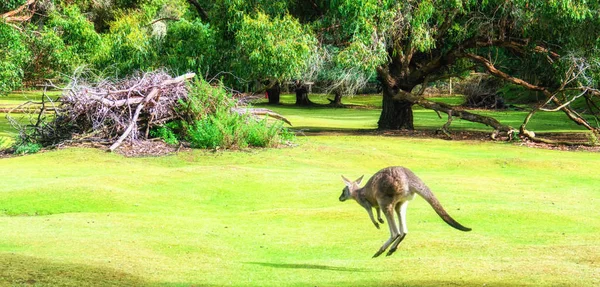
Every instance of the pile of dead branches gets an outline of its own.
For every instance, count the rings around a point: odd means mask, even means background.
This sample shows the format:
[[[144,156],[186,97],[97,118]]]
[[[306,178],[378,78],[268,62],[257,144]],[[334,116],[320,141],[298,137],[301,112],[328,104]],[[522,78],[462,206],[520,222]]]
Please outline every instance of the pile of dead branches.
[[[173,78],[163,71],[154,72],[136,75],[116,83],[105,81],[92,85],[74,80],[66,87],[61,100],[61,105],[59,110],[60,120],[72,126],[82,134],[86,134],[90,138],[96,138],[115,142],[109,149],[113,151],[121,142],[127,138],[131,140],[147,139],[149,130],[154,126],[162,124],[175,117],[175,108],[179,101],[186,99],[187,95],[186,80],[193,78],[196,75],[192,73]]]
[[[100,144],[113,151],[125,141],[132,143],[148,140],[151,130],[173,120],[181,120],[189,122],[202,118],[215,109],[213,101],[199,102],[190,100],[190,91],[186,81],[196,76],[193,72],[174,78],[164,71],[140,73],[120,81],[102,80],[92,85],[81,78],[74,78],[65,88],[59,88],[64,91],[57,102],[44,94],[41,102],[28,102],[13,109],[7,115],[8,120],[19,132],[21,142],[33,142],[45,147],[85,143]],[[256,117],[265,115],[289,123],[283,116],[266,109],[248,109],[243,102],[230,98],[231,103],[226,105],[231,113],[248,114]],[[12,112],[30,109],[39,107],[38,113],[29,114],[29,124],[23,124],[8,115]],[[193,109],[189,106],[195,102],[203,107]],[[202,92],[212,93],[210,89]]]

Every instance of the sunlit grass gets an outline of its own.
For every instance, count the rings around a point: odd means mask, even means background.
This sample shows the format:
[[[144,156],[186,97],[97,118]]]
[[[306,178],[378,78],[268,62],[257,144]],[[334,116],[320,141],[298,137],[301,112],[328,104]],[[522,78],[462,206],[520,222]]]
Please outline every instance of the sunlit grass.
[[[258,105],[263,105],[280,113],[290,120],[296,129],[313,131],[328,130],[376,129],[381,110],[381,95],[360,95],[344,98],[342,102],[350,106],[346,108],[329,108],[320,106],[314,107],[294,107],[295,95],[285,94],[281,98],[282,105],[269,106],[265,104],[267,100],[259,101]],[[548,132],[585,132],[586,129],[576,124],[560,112],[537,112],[528,125],[528,129],[539,133]],[[418,106],[413,106],[414,128],[423,130],[440,129],[447,121],[447,116],[443,114],[439,116],[435,111],[424,109]],[[502,110],[496,111],[474,110],[470,112],[496,117],[495,118],[502,123],[517,128],[522,124],[529,111]],[[491,127],[455,118],[450,126],[451,130],[493,131]],[[458,96],[451,97],[432,97],[431,100],[456,105],[462,103],[462,97]],[[309,95],[312,101],[323,104],[328,103],[327,99],[328,95]]]
[[[74,148],[0,160],[0,285],[71,286],[481,286],[549,285],[554,286],[592,286],[600,284],[598,231],[600,219],[596,214],[600,173],[598,153],[538,150],[500,143],[455,142],[429,139],[413,139],[377,136],[323,136],[303,137],[300,133],[296,147],[232,152],[186,151],[172,156],[153,158],[127,158],[98,150]],[[370,259],[388,235],[386,227],[376,231],[362,208],[353,202],[340,203],[337,199],[342,188],[341,174],[354,179],[364,174],[368,177],[381,168],[389,165],[403,165],[411,168],[429,185],[450,214],[473,231],[468,233],[457,231],[442,222],[424,200],[418,198],[409,206],[408,219],[410,233],[393,257]],[[291,96],[284,96],[284,105],[272,107],[290,119],[296,129],[375,129],[379,113],[376,96],[357,96],[343,100],[360,102],[359,107],[338,109],[326,108],[299,109],[290,105]],[[416,128],[433,129],[445,123],[433,112],[415,108]],[[539,129],[571,131],[569,123],[553,121],[556,114],[540,114]],[[494,112],[501,120],[519,123],[525,112]],[[451,127],[458,129],[486,129],[457,119]],[[0,122],[1,135],[13,135],[3,118]]]
[[[17,91],[4,96],[0,96],[0,108],[13,108],[18,106],[28,101],[35,102],[41,102],[41,98],[44,92],[35,90],[33,91]],[[50,99],[55,100],[60,96],[61,92],[59,91],[49,91],[45,93]]]
[[[0,265],[0,285],[83,286],[142,286],[146,285],[179,286],[512,286],[534,285],[591,286],[600,284],[598,268],[600,245],[597,239],[600,217],[594,215],[597,207],[600,155],[594,153],[539,150],[498,143],[479,143],[369,136],[320,136],[307,138],[299,137],[299,147],[245,152],[217,152],[192,151],[159,158],[127,158],[97,150],[75,148],[0,160],[0,231]],[[363,209],[353,202],[340,203],[337,199],[343,186],[340,175],[356,178],[363,174],[369,177],[380,168],[392,165],[403,165],[412,168],[431,188],[452,216],[474,231],[466,233],[455,230],[445,224],[420,197],[408,207],[409,234],[393,257],[370,259],[388,235],[386,228],[375,230]]]

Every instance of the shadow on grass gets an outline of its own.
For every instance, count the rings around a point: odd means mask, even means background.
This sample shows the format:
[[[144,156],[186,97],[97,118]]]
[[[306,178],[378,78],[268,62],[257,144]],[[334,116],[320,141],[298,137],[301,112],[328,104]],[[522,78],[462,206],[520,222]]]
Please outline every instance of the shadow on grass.
[[[145,286],[152,285],[141,278],[117,270],[80,264],[59,263],[39,258],[8,253],[0,253],[0,286]]]
[[[293,103],[289,103],[269,104],[265,102],[260,102],[258,103],[253,103],[252,106],[257,107],[266,108],[268,109],[274,107],[279,107],[289,109],[311,110],[316,109],[333,109],[331,110],[340,109],[350,109],[371,110],[381,110],[381,108],[373,105],[349,104],[335,105],[331,104],[313,103],[309,105],[296,105]]]
[[[358,268],[344,267],[323,265],[307,264],[280,263],[256,262],[245,262],[245,264],[260,265],[260,266],[276,268],[297,269],[312,269],[333,271],[348,272],[372,272],[371,270],[363,268]]]

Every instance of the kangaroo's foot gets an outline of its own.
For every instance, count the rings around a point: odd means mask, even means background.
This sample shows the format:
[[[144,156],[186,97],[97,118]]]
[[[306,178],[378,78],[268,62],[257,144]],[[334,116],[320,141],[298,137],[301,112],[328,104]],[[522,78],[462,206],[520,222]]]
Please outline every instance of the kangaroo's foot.
[[[384,243],[378,251],[374,254],[372,258],[375,258],[381,255],[390,245],[393,242],[401,235],[399,233],[398,235],[391,237]]]
[[[398,237],[398,238],[392,245],[392,246],[386,255],[386,256],[390,256],[391,255],[396,251],[398,246],[403,239],[405,238],[406,234],[403,234]]]

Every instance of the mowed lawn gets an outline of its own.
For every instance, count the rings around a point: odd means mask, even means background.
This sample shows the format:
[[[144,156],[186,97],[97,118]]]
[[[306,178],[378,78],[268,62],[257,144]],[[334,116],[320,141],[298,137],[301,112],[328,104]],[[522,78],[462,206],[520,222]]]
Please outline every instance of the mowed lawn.
[[[128,158],[94,149],[72,148],[0,160],[0,286],[596,286],[600,284],[600,218],[596,209],[599,203],[600,154],[532,149],[504,143],[467,142],[375,136],[299,136],[296,147],[217,152],[194,150],[163,157]],[[422,198],[417,197],[408,207],[408,235],[392,257],[370,258],[390,235],[384,225],[380,231],[373,226],[364,210],[355,203],[337,201],[343,187],[340,175],[354,179],[364,174],[367,178],[381,168],[393,165],[402,165],[410,168],[428,184],[446,209],[455,219],[474,231],[462,232],[447,226]]]
[[[305,131],[376,129],[381,109],[381,95],[359,95],[348,97],[344,97],[342,101],[349,108],[333,108],[320,106],[307,108],[295,106],[295,95],[285,94],[281,97],[281,105],[266,105],[266,100],[260,100],[256,104],[261,107],[269,108],[286,116],[298,130]],[[590,132],[568,119],[562,112],[546,112],[540,111],[533,116],[526,128],[541,134],[549,132]],[[435,111],[427,110],[415,105],[413,109],[415,129],[426,130],[441,128],[447,121],[447,114],[438,115]],[[529,108],[523,105],[519,105],[523,110],[510,110],[512,109],[494,111],[476,110],[471,110],[471,112],[494,117],[502,123],[518,129],[529,112]],[[489,131],[491,133],[493,129],[484,125],[454,118],[449,130]],[[454,105],[460,105],[464,100],[459,96],[446,97],[432,97],[431,100],[443,102]],[[333,97],[321,94],[309,95],[312,101],[319,104],[326,104],[330,102],[326,99]],[[590,118],[591,123],[595,121]]]

